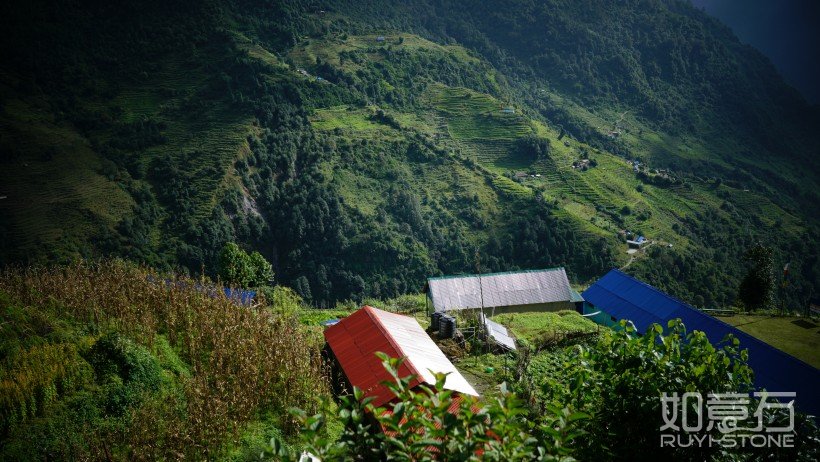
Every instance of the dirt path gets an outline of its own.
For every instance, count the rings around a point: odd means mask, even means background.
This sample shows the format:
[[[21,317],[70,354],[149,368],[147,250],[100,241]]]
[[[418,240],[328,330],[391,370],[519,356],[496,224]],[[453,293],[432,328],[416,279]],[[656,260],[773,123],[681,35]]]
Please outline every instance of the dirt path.
[[[625,269],[629,266],[636,260],[638,256],[644,253],[648,248],[656,243],[656,241],[651,241],[651,242],[641,249],[640,249],[635,252],[630,254],[630,258],[628,262],[619,269],[623,270]]]

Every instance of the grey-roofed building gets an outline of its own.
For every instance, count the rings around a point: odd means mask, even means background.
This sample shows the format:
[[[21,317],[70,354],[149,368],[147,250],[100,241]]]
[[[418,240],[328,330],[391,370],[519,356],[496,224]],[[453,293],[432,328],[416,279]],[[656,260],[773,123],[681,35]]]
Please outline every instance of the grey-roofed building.
[[[548,269],[474,275],[448,276],[429,278],[425,290],[435,311],[493,309],[495,313],[510,312],[575,310],[574,297],[564,268]]]

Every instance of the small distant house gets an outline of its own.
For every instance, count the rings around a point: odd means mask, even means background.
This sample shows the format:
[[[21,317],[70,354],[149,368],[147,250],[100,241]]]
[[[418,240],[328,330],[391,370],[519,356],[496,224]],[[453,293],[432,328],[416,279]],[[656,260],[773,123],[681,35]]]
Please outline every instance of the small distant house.
[[[529,175],[525,172],[516,172],[513,176],[517,179],[524,179],[528,177]]]
[[[478,275],[448,276],[429,278],[425,287],[425,291],[435,311],[444,312],[458,310],[491,310],[496,313],[544,311],[575,310],[575,303],[572,291],[564,268],[497,273]]]
[[[226,298],[230,300],[237,305],[248,306],[252,305],[256,296],[256,291],[251,290],[234,288],[224,287],[223,290]]]
[[[643,236],[638,236],[637,238],[630,240],[626,241],[629,247],[632,248],[640,248],[647,244],[649,241]]]
[[[400,376],[415,375],[410,388],[421,385],[436,386],[435,373],[448,373],[443,389],[454,391],[458,395],[479,396],[475,390],[459,372],[414,318],[365,306],[326,329],[323,333],[327,343],[326,351],[335,363],[337,372],[340,368],[343,376],[338,378],[346,382],[349,391],[353,385],[365,392],[365,397],[373,397],[372,404],[377,407],[387,404],[396,398],[383,383],[392,379],[375,353],[382,352],[393,358],[402,357],[406,358],[398,371]]]
[[[511,114],[515,114],[515,109],[512,107],[506,107],[501,110],[502,113]]]
[[[386,40],[384,36],[377,36],[376,39],[377,42],[384,42]]]
[[[812,316],[820,316],[820,299],[811,299],[809,303],[809,315]]]
[[[820,370],[779,350],[772,346],[663,292],[614,268],[582,293],[585,300],[584,312],[594,321],[604,325],[611,325],[621,320],[627,320],[633,324],[639,334],[644,334],[653,322],[666,330],[669,320],[680,319],[688,331],[702,331],[713,345],[719,345],[729,333],[739,340],[739,348],[748,350],[748,365],[754,370],[754,386],[758,389],[765,389],[771,392],[795,392],[794,405],[797,409],[816,416],[820,411],[820,396],[817,392],[820,381]]]

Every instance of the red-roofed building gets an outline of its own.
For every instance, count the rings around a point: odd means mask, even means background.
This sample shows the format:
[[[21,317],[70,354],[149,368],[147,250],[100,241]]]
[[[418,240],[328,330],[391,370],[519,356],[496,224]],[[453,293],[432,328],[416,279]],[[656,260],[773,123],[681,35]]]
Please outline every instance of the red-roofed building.
[[[391,357],[406,357],[399,371],[400,376],[415,375],[416,379],[411,383],[411,388],[421,384],[435,385],[435,373],[448,373],[444,388],[464,395],[479,396],[476,392],[422,328],[414,318],[381,310],[366,305],[338,323],[327,328],[324,333],[329,348],[342,370],[348,383],[363,390],[366,397],[374,397],[372,404],[381,407],[396,398],[381,382],[393,380],[375,353],[382,352]]]

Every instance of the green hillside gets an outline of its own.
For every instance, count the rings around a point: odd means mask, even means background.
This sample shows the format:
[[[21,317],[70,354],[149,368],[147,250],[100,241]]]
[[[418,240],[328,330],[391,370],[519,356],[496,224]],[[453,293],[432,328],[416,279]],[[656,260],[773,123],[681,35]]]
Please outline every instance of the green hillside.
[[[802,308],[820,282],[817,249],[818,114],[781,80],[763,56],[740,44],[727,29],[681,1],[580,2],[556,0],[487,2],[446,0],[432,5],[417,0],[386,6],[378,2],[207,2],[89,3],[86,8],[31,2],[4,5],[0,78],[0,263],[57,261],[114,255],[164,268],[215,275],[218,249],[231,240],[260,252],[273,263],[277,282],[290,286],[315,305],[417,292],[428,275],[474,271],[478,254],[482,271],[564,266],[575,283],[584,284],[616,265],[698,306],[734,305],[738,285],[747,269],[741,257],[757,240],[773,247],[777,266],[790,262],[790,279],[776,302],[792,309]],[[654,243],[638,253],[627,254],[624,231],[645,235]]]

